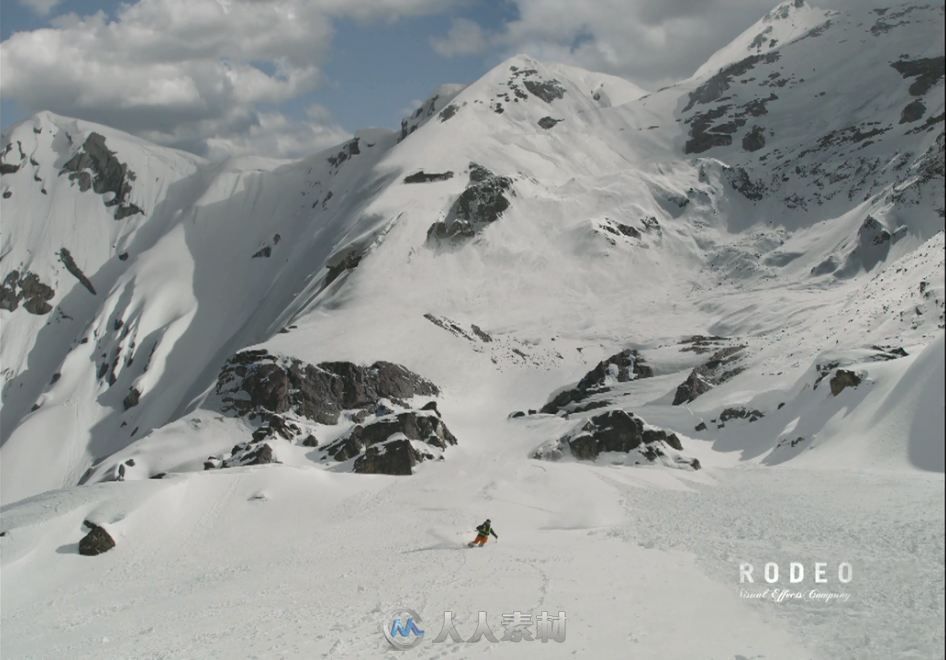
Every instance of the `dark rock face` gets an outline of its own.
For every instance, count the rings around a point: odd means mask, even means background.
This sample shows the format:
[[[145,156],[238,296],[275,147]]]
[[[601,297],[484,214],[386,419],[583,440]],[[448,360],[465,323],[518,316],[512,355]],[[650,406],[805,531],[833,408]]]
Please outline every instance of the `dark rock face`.
[[[767,188],[765,184],[761,182],[755,181],[750,177],[746,169],[741,167],[727,168],[722,172],[729,182],[731,187],[748,199],[754,201],[758,201],[764,198]]]
[[[665,431],[646,427],[641,419],[624,410],[612,410],[591,418],[575,429],[554,442],[545,444],[533,452],[532,458],[556,460],[568,453],[580,460],[595,460],[603,452],[637,453],[641,462],[653,462],[660,458],[675,467],[699,469],[699,462],[685,457],[668,455],[666,448],[682,450],[682,446],[677,435]]]
[[[128,393],[123,401],[123,406],[125,410],[127,410],[138,405],[140,400],[141,393],[135,388],[130,388]]]
[[[84,525],[90,528],[90,532],[80,540],[78,546],[79,554],[85,556],[93,556],[101,554],[111,549],[116,545],[114,540],[104,528],[88,521],[84,521]]]
[[[745,346],[732,346],[715,351],[707,362],[693,369],[688,377],[677,389],[673,401],[673,405],[679,405],[692,401],[705,392],[737,375],[742,371],[739,362],[743,356],[742,352]]]
[[[272,251],[272,246],[265,246],[250,256],[252,258],[270,258]]]
[[[891,63],[892,67],[900,73],[903,78],[916,78],[907,91],[914,96],[921,96],[927,93],[937,81],[944,77],[944,55],[939,57],[925,58],[910,60],[903,59],[899,61]]]
[[[697,104],[706,104],[719,100],[728,89],[733,79],[745,74],[760,63],[771,63],[778,60],[781,55],[777,50],[761,55],[753,55],[723,68],[699,87],[690,92],[688,102],[683,111],[687,111]]]
[[[922,118],[926,111],[926,107],[920,99],[916,99],[904,107],[898,124],[911,123],[917,121]]]
[[[540,80],[527,77],[523,79],[522,83],[529,92],[547,103],[551,103],[552,101],[563,98],[565,93],[565,89],[560,82],[554,79],[546,80]]]
[[[353,467],[355,473],[412,474],[411,468],[418,462],[434,458],[434,453],[418,451],[409,441],[418,441],[442,450],[457,443],[457,439],[444,424],[436,410],[412,411],[382,416],[372,423],[356,426],[344,437],[325,447],[326,454],[338,462],[356,458]]]
[[[72,275],[76,277],[80,284],[93,295],[97,294],[91,282],[76,264],[69,250],[64,247],[59,252],[60,259],[65,267]]]
[[[368,447],[364,453],[355,460],[353,472],[365,474],[384,474],[398,476],[408,476],[414,473],[412,467],[423,459],[423,455],[414,448],[407,439],[396,439],[389,442],[385,442]]]
[[[337,252],[329,257],[326,263],[327,273],[324,286],[328,286],[344,273],[356,269],[365,255],[365,250],[363,246],[359,245],[352,245]]]
[[[343,145],[339,152],[327,158],[327,160],[333,168],[337,169],[350,158],[360,154],[359,138],[355,137]]]
[[[635,349],[626,349],[602,361],[582,378],[575,387],[561,392],[542,407],[540,412],[548,414],[556,414],[563,411],[570,412],[581,412],[575,405],[592,395],[604,393],[610,390],[609,381],[620,383],[653,376],[653,370]],[[596,402],[600,404],[583,408],[588,410],[609,404]]]
[[[600,224],[598,228],[605,233],[615,236],[620,236],[639,239],[642,236],[639,230],[632,226],[609,219],[607,219]],[[609,237],[610,244],[615,245],[615,241]]]
[[[143,213],[140,208],[128,200],[136,174],[116,158],[116,154],[107,148],[103,135],[93,132],[88,137],[78,152],[65,163],[59,175],[68,174],[69,180],[76,182],[82,192],[92,189],[96,194],[112,193],[113,197],[105,203],[106,207],[116,207],[113,218],[120,220],[131,215]]]
[[[754,422],[764,417],[764,413],[760,411],[743,407],[731,407],[723,410],[720,414],[717,420],[717,428],[723,428],[726,422],[737,419],[747,420],[749,422]]]
[[[496,221],[509,206],[510,202],[505,194],[510,190],[512,183],[510,178],[497,175],[484,167],[471,162],[470,167],[469,184],[450,208],[445,219],[435,223],[428,229],[427,240],[429,245],[457,245],[473,237],[489,224]]]
[[[451,179],[454,174],[452,171],[448,171],[440,173],[433,172],[427,173],[421,170],[404,178],[404,183],[424,183],[436,181],[443,181]]]
[[[837,396],[845,389],[849,387],[857,387],[862,382],[862,378],[852,371],[840,369],[839,368],[829,382],[832,395]]]
[[[258,414],[271,427],[273,422],[266,413],[277,415],[288,412],[324,424],[336,424],[343,409],[376,407],[381,399],[406,399],[418,395],[431,396],[439,394],[438,388],[432,383],[402,366],[387,362],[377,362],[367,367],[347,362],[325,362],[313,365],[291,358],[278,357],[259,349],[237,353],[223,367],[217,381],[216,392],[222,399],[224,411],[241,415]]]
[[[555,119],[549,116],[545,116],[538,120],[538,126],[542,128],[547,130],[552,128],[558,123],[564,120],[560,119]]]
[[[445,122],[454,116],[458,112],[459,108],[455,104],[450,104],[443,108],[439,114],[439,118],[441,122]]]
[[[759,126],[755,126],[745,134],[742,140],[742,146],[745,151],[753,152],[762,149],[765,145],[765,136],[764,129]]]
[[[47,285],[41,282],[36,274],[29,271],[20,272],[14,269],[8,273],[0,284],[0,308],[9,311],[14,311],[22,302],[24,309],[30,313],[38,315],[48,314],[53,307],[47,302],[55,296],[55,291]]]
[[[718,350],[723,343],[727,341],[727,337],[717,336],[693,335],[684,339],[679,343],[685,347],[680,349],[683,352],[694,352],[700,354]]]

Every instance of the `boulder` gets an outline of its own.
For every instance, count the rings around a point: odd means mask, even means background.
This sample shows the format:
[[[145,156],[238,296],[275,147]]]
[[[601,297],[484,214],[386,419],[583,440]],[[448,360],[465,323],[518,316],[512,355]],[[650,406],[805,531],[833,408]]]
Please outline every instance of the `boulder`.
[[[400,438],[370,446],[354,461],[353,472],[364,474],[383,474],[399,476],[407,476],[413,473],[412,467],[423,459],[422,454],[415,449],[407,439]]]
[[[620,409],[608,411],[584,421],[557,440],[546,443],[535,450],[531,456],[538,459],[555,460],[569,454],[579,460],[595,460],[604,452],[630,453],[629,459],[635,462],[654,462],[658,460],[671,467],[684,467],[690,469],[699,469],[699,462],[677,454],[670,450],[682,451],[682,444],[675,434],[648,426],[632,413]]]
[[[838,369],[829,382],[831,392],[833,396],[837,396],[845,389],[849,387],[857,387],[863,381],[859,375],[852,371],[842,369]]]
[[[626,349],[600,362],[579,381],[576,386],[559,393],[541,408],[540,412],[548,414],[556,414],[562,411],[571,412],[580,412],[576,404],[592,395],[608,392],[614,384],[653,376],[653,371],[636,349]],[[584,406],[584,410],[606,406],[609,402],[596,402]]]
[[[509,206],[510,202],[505,193],[510,190],[512,183],[510,178],[497,175],[486,168],[471,162],[468,186],[451,206],[444,220],[434,223],[428,230],[427,241],[430,246],[457,245],[475,236],[488,225],[497,220]]]
[[[85,520],[83,524],[91,530],[80,540],[78,546],[79,554],[85,556],[93,556],[101,554],[115,547],[116,543],[109,533],[103,527]]]
[[[702,394],[739,374],[744,369],[738,365],[743,356],[743,350],[746,346],[730,346],[714,352],[707,362],[693,369],[685,381],[677,388],[672,404],[679,405],[693,401]]]
[[[447,446],[457,444],[457,440],[434,411],[409,411],[380,418],[369,424],[355,426],[346,436],[328,445],[324,451],[331,458],[338,461],[345,461],[354,458],[360,459],[366,456],[371,448],[377,445],[388,445],[397,438],[402,438],[408,441],[419,441],[443,451]],[[414,462],[433,457],[433,454],[425,454],[416,450],[411,452]],[[368,469],[356,460],[355,471],[364,471]],[[371,456],[376,457],[378,452],[371,452]],[[384,472],[390,475],[394,472]]]
[[[255,411],[268,425],[273,426],[273,414],[291,413],[324,424],[336,424],[342,409],[375,409],[382,399],[401,400],[420,395],[429,397],[440,393],[434,384],[400,365],[387,362],[377,362],[369,366],[359,365],[349,362],[322,362],[315,366],[296,359],[272,355],[261,349],[239,352],[225,364],[218,378],[216,389],[223,411],[246,417]]]

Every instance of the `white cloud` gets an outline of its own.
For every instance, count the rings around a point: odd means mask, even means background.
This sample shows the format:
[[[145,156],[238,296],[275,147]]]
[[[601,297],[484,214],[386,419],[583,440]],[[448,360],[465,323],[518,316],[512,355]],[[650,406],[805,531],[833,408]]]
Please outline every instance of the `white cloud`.
[[[62,0],[19,0],[19,4],[26,7],[39,16],[48,16],[54,8],[60,4]]]
[[[324,81],[323,65],[329,56],[335,19],[387,20],[444,8],[439,0],[140,0],[120,5],[112,19],[101,12],[84,16],[69,14],[53,18],[47,28],[13,34],[0,45],[0,94],[28,111],[46,110],[92,120],[195,151],[220,153],[228,144],[241,151],[252,143],[271,156],[299,151],[294,145],[316,145],[329,136],[344,135],[335,122],[323,112],[297,121],[270,109],[311,92]],[[49,0],[28,0],[35,5],[49,4]]]
[[[431,45],[436,52],[447,57],[479,54],[485,51],[489,44],[489,38],[479,24],[474,21],[464,18],[453,19],[447,34],[441,37],[435,37],[431,39]]]
[[[454,23],[446,35],[433,38],[430,43],[438,53],[446,56],[493,51],[496,60],[518,52],[526,52],[536,57],[570,63],[587,68],[621,75],[649,88],[687,77],[713,53],[761,17],[776,4],[776,0],[712,0],[696,3],[689,0],[512,0],[518,9],[518,17],[504,24],[492,34],[487,34],[482,27],[468,21]]]

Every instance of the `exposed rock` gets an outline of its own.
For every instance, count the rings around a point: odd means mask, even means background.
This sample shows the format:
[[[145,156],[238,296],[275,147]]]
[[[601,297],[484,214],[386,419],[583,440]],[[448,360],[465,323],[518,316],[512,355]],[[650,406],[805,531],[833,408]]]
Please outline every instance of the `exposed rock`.
[[[120,220],[126,217],[143,212],[140,208],[128,201],[132,188],[131,183],[136,177],[126,164],[118,160],[115,153],[108,149],[105,142],[105,137],[98,133],[92,132],[88,137],[80,149],[63,166],[60,175],[67,174],[70,181],[77,182],[82,193],[91,188],[96,194],[102,195],[112,193],[111,198],[104,203],[106,207],[115,206],[114,219]]]
[[[69,273],[76,277],[80,284],[93,295],[97,294],[91,282],[76,264],[69,250],[64,247],[59,252],[59,256],[61,261]]]
[[[640,418],[624,410],[611,410],[587,420],[558,439],[544,444],[533,452],[532,457],[547,460],[557,460],[569,454],[580,460],[595,460],[603,452],[616,452],[629,454],[626,462],[651,463],[660,459],[665,465],[689,469],[700,469],[699,461],[671,453],[669,449],[682,450],[682,445],[675,434],[646,426]]]
[[[693,369],[688,377],[677,389],[673,401],[673,405],[680,405],[694,400],[699,396],[716,386],[732,378],[743,370],[738,364],[743,356],[742,352],[745,346],[733,346],[718,350],[711,356],[707,362]]]
[[[899,124],[910,123],[917,121],[922,118],[926,111],[926,107],[920,99],[916,99],[903,108],[899,122]]]
[[[745,151],[753,152],[762,149],[765,145],[765,130],[760,126],[753,126],[744,136],[742,140],[742,146]]]
[[[355,460],[353,467],[353,472],[365,474],[384,474],[398,476],[407,476],[413,473],[413,467],[425,458],[424,454],[415,449],[408,439],[398,438],[367,447],[364,453]]]
[[[537,121],[539,127],[547,130],[552,128],[559,122],[563,121],[563,119],[555,119],[549,116],[545,116]]]
[[[693,335],[684,339],[679,343],[685,347],[679,350],[683,352],[693,352],[702,354],[708,352],[718,350],[721,344],[727,341],[727,337],[717,336]]]
[[[252,254],[251,258],[270,258],[272,251],[272,246],[265,246],[253,254]]]
[[[326,455],[337,461],[356,459],[353,465],[354,472],[393,474],[411,474],[411,469],[417,462],[434,458],[433,450],[425,452],[414,447],[409,441],[421,442],[442,452],[447,446],[457,444],[457,440],[442,421],[435,410],[421,411],[412,411],[383,416],[369,424],[356,426],[344,437],[333,442],[324,449]]]
[[[244,416],[254,412],[269,426],[274,422],[264,413],[290,413],[322,424],[336,424],[342,409],[375,408],[382,399],[408,399],[416,395],[430,396],[440,394],[435,384],[399,365],[387,362],[377,362],[369,366],[356,365],[350,362],[325,362],[313,365],[291,358],[274,356],[262,350],[250,350],[237,353],[223,367],[217,381],[216,392],[221,398],[223,410]]]
[[[85,556],[93,556],[101,554],[115,547],[116,543],[109,533],[102,527],[88,521],[82,523],[91,530],[79,541],[78,548],[79,554]]]
[[[435,223],[429,228],[427,236],[428,244],[435,245],[455,245],[472,238],[488,225],[496,221],[509,206],[509,201],[505,194],[510,189],[512,182],[510,178],[497,175],[484,167],[471,162],[468,186],[451,206],[444,220]]]
[[[597,226],[599,230],[615,236],[621,236],[638,239],[641,238],[641,232],[633,227],[607,218]],[[610,243],[615,244],[612,239]]]
[[[724,177],[728,180],[731,186],[749,200],[758,201],[762,199],[767,191],[766,185],[762,182],[753,180],[745,169],[741,167],[725,168],[723,172]]]
[[[892,67],[900,73],[903,78],[916,78],[907,91],[914,96],[921,96],[927,93],[937,81],[944,77],[944,56],[928,58],[922,58],[914,60],[908,60],[904,59],[891,63]]]
[[[0,284],[0,309],[14,311],[22,302],[24,309],[30,313],[38,315],[46,314],[52,310],[52,306],[47,302],[55,296],[55,291],[47,285],[41,282],[36,274],[29,271],[20,272],[14,269],[8,273]]]
[[[127,410],[138,405],[140,400],[141,395],[138,389],[133,387],[129,389],[127,396],[123,399],[123,406],[125,410]]]
[[[701,421],[700,423],[695,426],[695,431],[699,432],[704,431],[708,428],[707,427],[706,423]]]
[[[360,154],[360,148],[359,146],[360,138],[356,137],[343,145],[339,152],[327,158],[327,160],[333,168],[338,169],[345,161],[354,156]]]
[[[733,79],[743,75],[760,63],[771,63],[777,61],[781,55],[777,50],[764,54],[751,56],[722,68],[705,82],[690,93],[688,104],[683,108],[684,113],[697,104],[705,104],[719,100],[728,89]]]
[[[426,173],[422,170],[419,171],[404,178],[404,183],[423,183],[435,181],[443,181],[451,179],[454,174],[452,171]]]
[[[522,83],[530,93],[548,103],[563,97],[565,93],[565,89],[560,82],[554,79],[544,80],[540,80],[529,78],[525,78]]]
[[[653,376],[653,371],[636,349],[626,349],[600,362],[581,379],[575,387],[559,393],[541,408],[542,413],[555,414],[561,411],[578,412],[573,405],[592,395],[609,391],[614,384]]]
[[[731,407],[723,410],[720,414],[718,418],[717,428],[723,428],[726,422],[735,419],[744,419],[750,422],[754,422],[764,417],[764,414],[760,411],[743,407]]]
[[[848,387],[857,387],[863,381],[859,375],[852,371],[842,369],[838,369],[835,374],[831,379],[829,383],[832,395],[837,396]]]
[[[309,447],[318,447],[319,443],[317,439],[314,435],[310,434],[301,442],[302,446]]]
[[[445,122],[454,116],[458,112],[459,108],[455,104],[451,104],[444,107],[438,115],[441,122]]]
[[[344,273],[356,269],[367,252],[366,246],[361,243],[353,243],[331,255],[326,262],[327,273],[325,279],[324,286],[328,286]]]

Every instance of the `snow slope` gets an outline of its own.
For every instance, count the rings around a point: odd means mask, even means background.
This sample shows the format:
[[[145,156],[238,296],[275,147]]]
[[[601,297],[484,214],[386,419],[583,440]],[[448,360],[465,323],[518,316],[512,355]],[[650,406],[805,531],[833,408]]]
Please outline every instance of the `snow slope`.
[[[466,87],[443,86],[395,131],[369,130],[334,148],[291,163],[246,158],[218,164],[148,144],[109,128],[43,113],[3,134],[0,254],[3,394],[0,412],[4,656],[78,657],[384,656],[379,617],[393,606],[413,607],[430,623],[450,608],[465,623],[478,611],[568,611],[568,642],[418,648],[418,656],[498,654],[502,657],[934,657],[941,647],[943,564],[943,484],[943,7],[934,3],[875,7],[849,2],[827,11],[795,1],[781,4],[683,82],[649,94],[620,79],[517,55]],[[222,403],[216,378],[237,353],[249,348],[301,364],[394,362],[437,384],[439,413],[458,441],[405,477],[349,473],[353,461],[326,459],[325,448],[384,414],[345,409],[334,424],[287,409],[266,409],[297,429],[280,438],[262,418],[235,412]],[[538,461],[530,453],[607,409],[621,408],[674,435],[702,471],[669,470],[660,464],[631,467],[607,451],[593,461]],[[738,564],[851,561],[856,575],[849,603],[761,602],[740,597]],[[622,382],[613,374],[583,402],[604,407],[565,414],[529,414],[575,384],[600,361],[632,347],[653,373]],[[75,556],[83,519],[108,528],[118,547],[97,558]],[[269,444],[279,464],[208,470],[249,441]],[[469,529],[491,515],[502,541],[483,550],[465,550]]]

